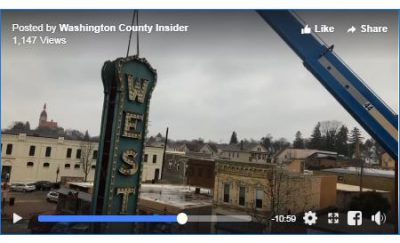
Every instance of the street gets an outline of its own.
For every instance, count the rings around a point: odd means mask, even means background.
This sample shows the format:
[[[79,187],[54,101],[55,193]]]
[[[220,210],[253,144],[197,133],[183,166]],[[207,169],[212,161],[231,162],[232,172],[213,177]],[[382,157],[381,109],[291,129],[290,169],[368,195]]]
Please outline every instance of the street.
[[[56,203],[46,202],[46,195],[49,191],[36,191],[34,192],[8,192],[6,204],[4,206],[4,210],[5,216],[6,217],[2,216],[2,234],[12,233],[10,234],[30,233],[28,227],[29,219],[35,214],[42,212],[51,211],[55,211],[56,207]],[[23,219],[15,224],[12,223],[12,217],[13,213],[20,215]],[[9,205],[9,198],[15,197],[15,204],[12,206]]]

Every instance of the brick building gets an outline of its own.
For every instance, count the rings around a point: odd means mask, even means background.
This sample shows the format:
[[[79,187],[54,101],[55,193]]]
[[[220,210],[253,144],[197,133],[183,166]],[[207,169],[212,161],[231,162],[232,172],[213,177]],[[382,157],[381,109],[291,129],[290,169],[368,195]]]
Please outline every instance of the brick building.
[[[244,223],[240,226],[239,223],[223,223],[215,224],[213,229],[215,232],[236,233],[259,233],[267,231],[266,227],[272,215],[281,214],[297,214],[309,210],[319,210],[336,206],[336,176],[317,176],[300,173],[292,173],[285,168],[274,164],[261,164],[226,161],[217,161],[216,166],[215,184],[213,193],[214,199],[214,203],[213,214],[222,215],[250,215],[253,219],[251,223]]]

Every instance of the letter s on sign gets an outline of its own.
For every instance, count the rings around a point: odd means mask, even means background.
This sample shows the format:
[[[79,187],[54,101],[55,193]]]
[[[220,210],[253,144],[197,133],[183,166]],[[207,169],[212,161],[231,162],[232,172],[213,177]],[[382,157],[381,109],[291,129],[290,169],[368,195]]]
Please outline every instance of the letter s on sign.
[[[119,169],[119,172],[124,175],[126,176],[130,176],[135,174],[138,170],[138,167],[136,163],[135,162],[135,158],[137,154],[135,150],[131,149],[127,149],[129,150],[124,151],[122,155],[122,159],[124,163]]]

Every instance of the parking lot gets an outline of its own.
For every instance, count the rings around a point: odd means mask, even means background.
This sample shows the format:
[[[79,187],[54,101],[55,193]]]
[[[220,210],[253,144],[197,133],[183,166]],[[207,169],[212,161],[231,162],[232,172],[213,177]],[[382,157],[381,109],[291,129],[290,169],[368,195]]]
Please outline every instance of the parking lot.
[[[29,233],[29,230],[27,228],[28,223],[31,216],[37,213],[48,211],[54,211],[56,208],[56,203],[46,202],[46,196],[49,191],[35,191],[33,192],[8,192],[6,204],[4,205],[4,209],[5,217],[2,217],[2,233]],[[12,216],[14,212],[19,215],[24,219],[19,222],[15,224],[12,223]],[[15,202],[13,206],[9,206],[9,198],[15,197]]]

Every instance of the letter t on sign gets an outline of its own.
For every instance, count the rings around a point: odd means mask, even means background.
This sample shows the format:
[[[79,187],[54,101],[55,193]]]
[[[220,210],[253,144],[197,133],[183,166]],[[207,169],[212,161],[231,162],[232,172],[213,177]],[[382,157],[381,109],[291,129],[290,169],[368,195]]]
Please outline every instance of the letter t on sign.
[[[122,196],[122,203],[121,207],[120,214],[126,214],[128,209],[128,207],[129,195],[134,193],[135,189],[134,187],[132,188],[117,188],[117,192],[118,196],[120,193]]]

